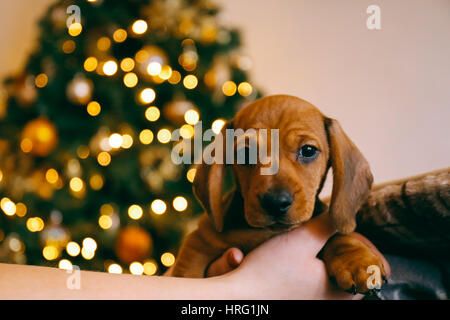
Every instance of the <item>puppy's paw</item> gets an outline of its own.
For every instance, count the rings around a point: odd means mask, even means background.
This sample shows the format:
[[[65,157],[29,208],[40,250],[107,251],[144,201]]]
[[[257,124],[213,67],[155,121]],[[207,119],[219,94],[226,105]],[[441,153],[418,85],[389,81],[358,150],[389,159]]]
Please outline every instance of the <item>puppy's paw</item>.
[[[362,242],[349,236],[338,236],[342,238],[336,240],[334,239],[325,247],[324,256],[329,276],[334,279],[339,288],[354,294],[360,293],[367,294],[374,294],[381,289],[382,284],[386,282],[386,272],[384,268],[382,260],[375,254]]]

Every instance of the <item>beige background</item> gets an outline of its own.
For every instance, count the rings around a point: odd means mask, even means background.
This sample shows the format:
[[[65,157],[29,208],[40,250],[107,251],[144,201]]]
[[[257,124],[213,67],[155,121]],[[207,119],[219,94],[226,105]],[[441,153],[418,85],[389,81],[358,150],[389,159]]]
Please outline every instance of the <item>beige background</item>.
[[[450,163],[450,0],[339,0],[222,0],[222,22],[241,28],[245,46],[244,50],[253,60],[251,79],[269,94],[286,93],[301,97],[315,104],[327,115],[337,119],[366,156],[371,164],[376,181],[380,182],[445,167]],[[25,61],[36,36],[36,19],[42,15],[46,7],[53,0],[1,0],[0,5],[0,78],[19,69]],[[369,31],[366,26],[367,7],[374,3],[381,7],[381,31]]]

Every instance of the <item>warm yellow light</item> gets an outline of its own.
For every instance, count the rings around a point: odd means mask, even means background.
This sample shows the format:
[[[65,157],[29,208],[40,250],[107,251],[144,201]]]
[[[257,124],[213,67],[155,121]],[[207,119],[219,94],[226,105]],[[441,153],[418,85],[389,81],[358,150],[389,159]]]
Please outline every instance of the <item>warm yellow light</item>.
[[[222,92],[227,96],[233,96],[236,92],[237,88],[235,83],[232,81],[226,81],[222,86]]]
[[[0,169],[0,183],[3,179],[3,173]]]
[[[16,212],[16,206],[14,202],[13,202],[8,198],[5,197],[1,199],[0,204],[1,209],[3,210],[6,215],[11,216],[15,214]]]
[[[75,37],[79,35],[82,31],[82,25],[79,23],[73,23],[69,26],[68,31],[68,32],[71,36]]]
[[[113,37],[114,41],[120,43],[125,41],[127,37],[127,33],[126,30],[122,29],[118,29],[113,33]]]
[[[45,246],[43,249],[43,255],[46,260],[55,260],[59,255],[58,249],[54,246]]]
[[[151,204],[151,210],[156,214],[160,215],[164,213],[165,213],[167,207],[164,201],[160,199],[155,199]]]
[[[133,59],[128,57],[122,60],[120,64],[121,69],[125,72],[128,72],[134,69],[135,65],[135,63]]]
[[[24,153],[28,153],[32,150],[33,146],[33,145],[32,141],[28,138],[24,138],[21,142],[20,145],[21,149]]]
[[[168,80],[172,75],[172,68],[170,66],[166,65],[162,67],[160,73],[159,72],[159,76],[161,79]]]
[[[9,240],[9,249],[14,252],[19,252],[23,250],[24,246],[22,242],[18,239],[15,237],[11,237]]]
[[[79,192],[83,190],[84,186],[84,183],[82,179],[78,177],[75,177],[71,179],[69,185],[71,190],[75,192]]]
[[[119,264],[113,263],[110,265],[109,265],[108,269],[108,273],[115,274],[121,274],[123,272],[122,268]]]
[[[194,75],[187,75],[183,80],[183,85],[188,89],[193,89],[197,86],[198,82],[198,80],[196,76]]]
[[[114,209],[112,205],[110,204],[103,204],[100,209],[100,213],[103,215],[110,215],[114,213]]]
[[[87,111],[89,115],[93,116],[97,116],[101,111],[101,107],[99,103],[95,101],[91,101],[87,106]]]
[[[97,59],[94,57],[89,57],[85,60],[84,65],[84,69],[89,72],[95,71],[97,67],[98,63]]]
[[[141,143],[146,145],[151,143],[153,140],[154,136],[151,130],[147,129],[145,129],[140,132],[139,138],[141,142]]]
[[[25,216],[27,212],[27,208],[26,205],[20,202],[16,204],[16,215],[19,217],[23,217]]]
[[[150,62],[147,67],[147,73],[154,76],[159,74],[161,71],[162,67],[160,63],[155,61],[151,62]]]
[[[130,73],[125,74],[123,78],[123,82],[127,87],[131,88],[136,86],[138,82],[138,78],[136,74],[132,72],[128,72]]]
[[[250,83],[246,82],[241,82],[238,87],[238,91],[240,95],[246,97],[252,94],[253,89]]]
[[[101,51],[107,51],[111,46],[111,40],[107,37],[102,37],[98,39],[97,44],[97,48]]]
[[[38,88],[42,88],[46,86],[48,82],[48,78],[46,74],[44,73],[40,73],[42,74],[37,75],[35,79],[35,84]]]
[[[73,257],[77,256],[80,252],[80,247],[77,242],[71,241],[66,246],[66,250],[69,255]]]
[[[212,129],[215,134],[219,134],[225,124],[225,120],[221,119],[216,119],[212,124]]]
[[[188,170],[186,174],[187,180],[192,183],[194,180],[196,172],[196,168],[192,168]]]
[[[168,80],[169,83],[174,85],[175,84],[179,83],[181,79],[181,75],[179,71],[173,70],[171,75],[169,79]]]
[[[198,122],[200,117],[198,112],[197,111],[193,109],[190,109],[186,111],[184,115],[184,120],[185,118],[186,123],[193,125],[194,125]]]
[[[136,205],[131,205],[128,210],[128,213],[129,217],[135,220],[137,220],[141,218],[143,214],[143,212],[142,208],[138,205],[134,204]]]
[[[146,50],[145,49],[141,49],[135,54],[135,58],[137,62],[142,63],[146,62],[150,57],[150,53]]]
[[[113,133],[109,138],[109,143],[112,148],[120,148],[123,142],[123,139],[121,135],[117,133]]]
[[[153,122],[158,120],[160,116],[160,110],[156,107],[154,106],[150,106],[152,107],[147,108],[145,112],[145,116],[147,120]]]
[[[136,34],[142,34],[146,32],[148,27],[147,23],[143,20],[137,20],[133,23],[132,27],[132,31]]]
[[[123,141],[121,147],[125,149],[129,149],[133,144],[133,140],[132,136],[128,135],[129,134],[124,134],[122,137]]]
[[[181,196],[177,196],[173,201],[173,206],[175,210],[181,212],[186,210],[188,205],[187,199]]]
[[[185,139],[189,139],[193,137],[194,133],[194,127],[188,124],[184,124],[180,129],[180,135]]]
[[[147,89],[142,90],[140,94],[140,98],[143,103],[150,103],[154,101],[156,96],[156,94],[154,90],[150,88],[145,88]]]
[[[150,276],[155,274],[157,270],[157,266],[156,262],[152,261],[146,261],[143,266],[145,274]]]
[[[63,44],[62,46],[62,50],[64,53],[69,54],[73,52],[75,50],[76,46],[75,42],[72,40],[66,40]]]
[[[103,71],[106,75],[111,76],[115,74],[117,72],[118,68],[116,61],[110,60],[106,62],[105,62],[103,66]]]
[[[98,220],[98,223],[101,228],[105,230],[110,229],[112,225],[112,220],[110,216],[106,215],[101,215]]]
[[[91,237],[87,237],[83,240],[82,244],[83,246],[83,250],[84,248],[88,251],[95,251],[97,249],[97,245],[96,241],[92,238]]]
[[[95,251],[91,251],[87,250],[84,246],[81,251],[81,254],[84,259],[89,260],[93,259],[95,255]]]
[[[144,271],[144,268],[142,264],[138,262],[132,262],[129,267],[130,272],[134,275],[142,275]]]
[[[161,260],[162,264],[167,267],[168,267],[172,266],[175,262],[175,257],[172,253],[168,252],[167,252],[163,254],[162,253]]]
[[[98,153],[97,159],[98,163],[102,166],[108,166],[111,162],[111,157],[109,153],[105,151]]]
[[[63,259],[59,261],[58,268],[60,269],[67,270],[71,270],[73,269],[73,265],[72,264],[69,260],[65,259]]]
[[[59,174],[58,173],[55,169],[51,168],[46,171],[45,177],[47,181],[48,182],[52,184],[53,184],[57,182],[59,178]]]
[[[77,148],[77,154],[80,159],[85,159],[89,156],[90,152],[88,147],[83,145],[82,145]]]
[[[160,129],[157,134],[157,138],[160,143],[168,143],[170,141],[171,137],[171,132],[167,129]]]
[[[102,175],[98,174],[95,174],[91,176],[89,182],[90,185],[93,190],[99,190],[103,187],[104,183],[104,179],[103,179]]]
[[[43,220],[39,217],[30,217],[32,218],[28,218],[26,224],[27,229],[31,232],[38,232],[44,229],[44,224]]]

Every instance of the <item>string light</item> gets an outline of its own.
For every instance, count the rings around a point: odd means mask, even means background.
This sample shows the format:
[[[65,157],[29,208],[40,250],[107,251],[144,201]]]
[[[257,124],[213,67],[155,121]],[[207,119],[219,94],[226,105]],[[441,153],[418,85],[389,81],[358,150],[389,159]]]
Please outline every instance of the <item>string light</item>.
[[[124,81],[125,86],[131,88],[136,86],[138,82],[138,78],[136,74],[132,72],[125,74],[123,78],[123,83]]]
[[[109,60],[105,62],[102,69],[104,73],[108,76],[112,76],[113,75],[117,72],[118,68],[118,67],[116,62],[112,60]]]
[[[160,110],[156,107],[154,106],[150,106],[152,107],[147,108],[145,112],[145,116],[147,120],[153,122],[158,120],[160,116]]]
[[[188,205],[187,199],[181,196],[177,196],[173,201],[173,206],[176,211],[180,212],[185,211]]]
[[[165,213],[167,207],[164,201],[160,199],[155,199],[151,204],[151,209],[155,214],[160,215]]]
[[[96,58],[94,57],[89,57],[85,60],[84,65],[84,69],[89,72],[95,71],[98,65],[98,62]]]
[[[121,135],[117,133],[113,133],[109,138],[109,143],[112,148],[120,148],[123,142],[123,139]]]
[[[161,64],[159,62],[155,61],[151,62],[150,62],[147,67],[147,73],[150,75],[155,76],[159,74],[161,72],[162,68]]]
[[[13,216],[16,212],[16,206],[14,202],[13,202],[8,198],[5,197],[0,200],[0,207],[4,212],[5,214],[9,216]]]
[[[140,19],[135,21],[132,26],[132,30],[135,34],[140,35],[146,32],[148,27],[147,23],[143,20]]]
[[[107,37],[102,37],[98,39],[97,44],[97,48],[101,51],[107,51],[111,46],[111,40]]]
[[[45,87],[46,86],[48,82],[48,78],[46,74],[44,73],[42,73],[35,77],[35,83],[36,87],[41,88]]]
[[[39,217],[31,217],[33,218],[28,218],[26,224],[27,229],[31,232],[38,232],[44,229],[44,224],[43,220]]]
[[[1,169],[0,172],[0,183],[3,179],[3,173]]]
[[[227,96],[233,96],[236,92],[237,88],[235,83],[232,81],[227,81],[223,84],[222,88],[222,92]]]
[[[57,171],[55,169],[51,168],[46,171],[45,177],[48,183],[49,182],[51,184],[55,184],[58,180],[59,179],[59,175]]]
[[[96,101],[90,101],[87,106],[87,110],[88,114],[94,117],[101,113],[101,107],[99,103]]]
[[[21,149],[24,153],[28,153],[32,150],[33,146],[33,145],[32,141],[28,138],[24,138],[21,142],[20,145]]]
[[[19,217],[23,217],[25,216],[27,212],[27,208],[26,205],[20,202],[16,204],[16,215]]]
[[[154,136],[152,131],[148,129],[145,129],[141,131],[139,137],[140,142],[145,145],[150,144],[153,140]]]
[[[55,260],[59,255],[58,249],[54,246],[50,245],[51,246],[46,246],[43,248],[43,252],[42,252],[45,259],[51,261],[51,260]]]
[[[119,264],[113,263],[109,265],[108,269],[108,273],[115,274],[121,274],[123,272],[122,268]]]
[[[127,38],[127,34],[126,30],[119,28],[121,29],[117,29],[113,34],[113,37],[114,41],[119,43],[124,42]]]
[[[172,75],[172,68],[169,66],[166,65],[162,67],[160,73],[159,72],[159,77],[164,80],[168,80]]]
[[[167,129],[160,129],[157,134],[157,138],[160,143],[168,143],[170,141],[171,137],[171,132]]]
[[[79,192],[83,190],[84,188],[84,183],[82,179],[78,177],[75,177],[71,179],[69,185],[71,190],[75,192]]]
[[[172,266],[175,262],[175,256],[171,253],[170,252],[166,252],[161,255],[161,261],[164,266],[168,267]]]
[[[157,264],[153,261],[146,261],[143,266],[144,270],[143,273],[150,276],[155,274],[157,270]]]
[[[86,249],[88,251],[95,251],[97,249],[97,245],[96,241],[92,238],[91,237],[87,237],[82,241],[83,249]]]
[[[195,75],[187,75],[183,80],[183,84],[185,87],[185,88],[190,90],[195,88],[196,87],[198,83],[198,79],[197,78]]]
[[[142,208],[138,205],[134,204],[129,207],[128,212],[129,217],[135,220],[137,220],[141,218],[143,214],[143,212]]]
[[[98,153],[97,159],[98,163],[102,166],[108,166],[111,162],[111,157],[109,153],[105,151]]]
[[[93,259],[95,255],[95,251],[89,251],[85,248],[83,247],[81,251],[81,254],[84,259],[89,260]]]
[[[69,26],[68,31],[69,35],[73,36],[74,37],[78,36],[82,31],[82,25],[79,23],[73,23]]]
[[[190,109],[186,111],[184,115],[184,120],[185,118],[186,123],[193,125],[194,125],[197,123],[198,123],[200,117],[198,112],[197,111],[193,109]]]
[[[70,241],[66,246],[66,251],[70,256],[74,257],[78,255],[79,255],[81,250],[79,244],[73,241]]]
[[[187,180],[192,183],[194,180],[196,172],[196,168],[192,168],[188,170],[186,174]]]
[[[219,134],[225,124],[225,120],[221,119],[216,119],[212,124],[212,129],[215,134]]]
[[[252,94],[253,89],[250,83],[246,82],[241,82],[238,87],[238,91],[241,96],[246,97]]]
[[[111,217],[107,215],[101,215],[98,220],[98,223],[101,228],[105,230],[110,229],[113,223]]]
[[[103,186],[104,184],[104,180],[103,177],[99,174],[95,174],[93,175],[92,175],[89,181],[89,183],[92,189],[98,191],[96,190],[100,190]]]
[[[185,139],[189,139],[193,137],[194,133],[194,127],[188,124],[184,124],[180,129],[180,135]]]
[[[121,69],[125,72],[128,72],[134,69],[135,65],[135,63],[133,59],[128,57],[122,60],[120,64]]]
[[[181,75],[179,71],[173,70],[171,75],[168,80],[169,83],[174,85],[179,83],[181,79]]]
[[[145,88],[147,89],[143,89],[140,94],[140,98],[143,103],[150,103],[154,101],[156,96],[156,94],[154,90],[150,88]]]
[[[144,271],[144,268],[142,264],[138,262],[132,262],[129,267],[130,272],[134,275],[142,275]]]
[[[73,268],[73,266],[71,262],[70,261],[66,259],[63,259],[59,261],[58,266],[59,269],[68,270],[72,270]]]
[[[129,149],[133,144],[133,138],[128,134],[124,134],[122,137],[123,142],[122,143],[121,147],[125,149]]]
[[[66,40],[62,45],[62,50],[65,54],[69,54],[73,52],[75,50],[76,46],[75,42],[72,40]]]

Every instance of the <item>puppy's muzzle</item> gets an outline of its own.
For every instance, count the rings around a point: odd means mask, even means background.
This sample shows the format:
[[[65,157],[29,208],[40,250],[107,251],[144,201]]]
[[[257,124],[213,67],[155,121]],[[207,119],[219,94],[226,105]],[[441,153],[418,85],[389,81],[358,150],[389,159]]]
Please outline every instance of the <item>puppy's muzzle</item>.
[[[265,210],[267,214],[275,220],[283,218],[290,208],[293,202],[293,197],[291,193],[285,190],[270,190],[262,195],[258,196],[261,207]]]

